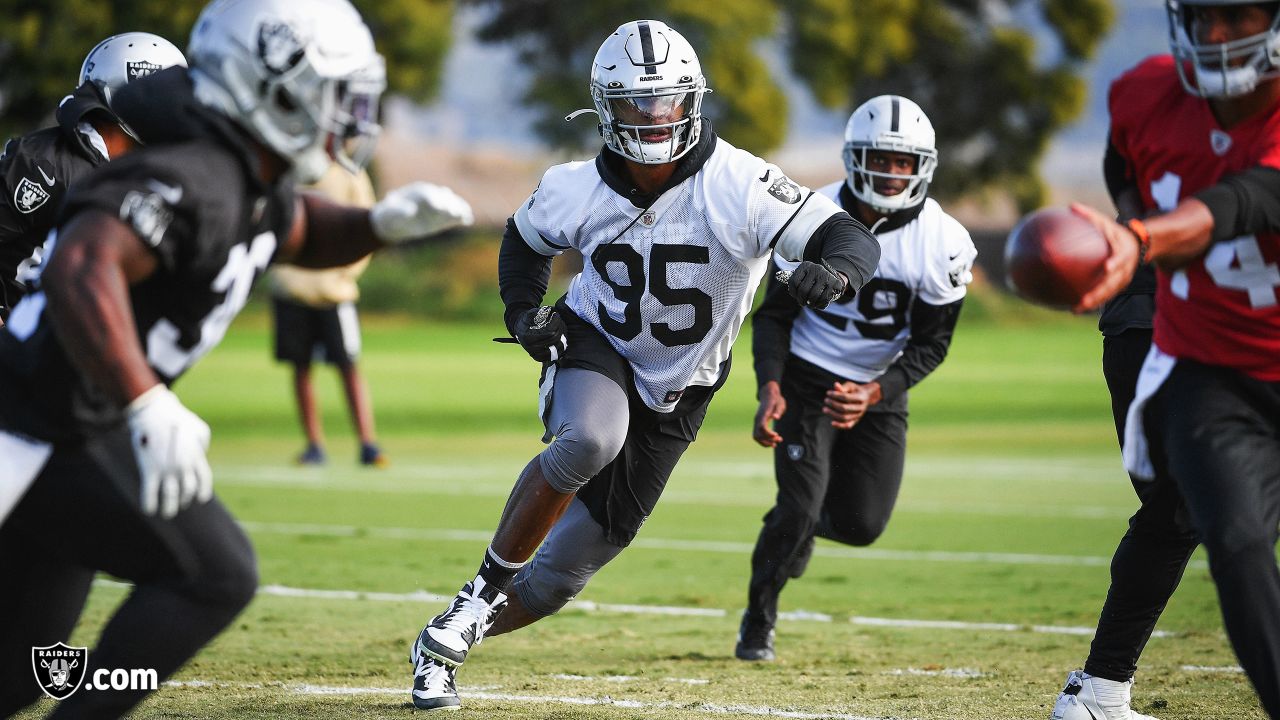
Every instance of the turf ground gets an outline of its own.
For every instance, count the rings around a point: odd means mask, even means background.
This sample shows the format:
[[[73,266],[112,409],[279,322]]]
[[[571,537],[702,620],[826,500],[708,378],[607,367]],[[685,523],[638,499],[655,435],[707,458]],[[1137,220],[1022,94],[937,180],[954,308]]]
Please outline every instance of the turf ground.
[[[799,718],[1045,718],[1066,672],[1082,663],[1108,582],[1108,560],[1137,502],[1119,465],[1099,363],[1100,342],[1090,320],[1065,318],[1015,326],[962,321],[948,362],[914,392],[903,495],[886,534],[871,548],[857,549],[820,541],[807,574],[784,592],[776,664],[743,664],[732,657],[737,620],[745,601],[751,546],[772,496],[771,458],[747,436],[754,407],[748,338],[739,342],[739,365],[636,544],[597,576],[573,607],[524,631],[485,642],[458,675],[464,704],[458,718],[685,718],[781,716]],[[516,473],[540,447],[534,413],[536,368],[514,347],[491,344],[492,326],[428,326],[383,319],[366,325],[364,364],[391,468],[379,471],[359,468],[333,373],[320,367],[331,463],[324,469],[301,469],[290,462],[301,446],[284,369],[270,363],[265,318],[252,315],[239,320],[225,342],[176,388],[181,397],[214,426],[213,464],[218,495],[244,523],[259,553],[263,591],[246,612],[137,713],[141,717],[284,718],[410,717],[406,649],[420,627],[474,571]],[[1167,719],[1263,718],[1223,634],[1212,582],[1199,552],[1146,650],[1135,688],[1135,709]],[[102,580],[71,643],[88,646],[125,588]]]

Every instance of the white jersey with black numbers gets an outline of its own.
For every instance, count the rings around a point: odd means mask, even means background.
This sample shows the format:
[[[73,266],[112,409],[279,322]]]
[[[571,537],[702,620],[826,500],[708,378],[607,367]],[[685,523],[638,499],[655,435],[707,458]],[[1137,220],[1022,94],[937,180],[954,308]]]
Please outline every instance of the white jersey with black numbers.
[[[842,377],[861,382],[876,380],[901,354],[911,334],[910,311],[915,301],[944,306],[962,299],[972,278],[971,269],[977,253],[967,230],[929,197],[917,217],[901,227],[876,235],[882,249],[879,265],[871,280],[850,299],[832,304],[822,310],[802,308],[792,327],[790,353]],[[844,181],[822,187],[817,192],[835,200]],[[779,268],[790,269],[796,264],[776,257]]]
[[[550,168],[531,197],[515,214],[515,225],[530,248],[548,257],[573,247],[583,255],[585,268],[569,283],[568,308],[596,328],[633,367],[637,391],[647,406],[662,413],[671,411],[688,385],[713,385],[748,312],[772,251],[785,258],[800,258],[809,239],[822,223],[841,211],[831,199],[794,183],[773,165],[718,138],[716,147],[698,172],[661,195],[648,209],[638,208],[605,184],[594,162],[573,162]]]

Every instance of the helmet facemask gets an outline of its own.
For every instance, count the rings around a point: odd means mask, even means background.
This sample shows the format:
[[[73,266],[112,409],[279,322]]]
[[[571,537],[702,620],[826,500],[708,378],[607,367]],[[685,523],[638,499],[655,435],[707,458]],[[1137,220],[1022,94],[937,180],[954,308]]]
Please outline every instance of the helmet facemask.
[[[593,102],[601,121],[601,132],[607,146],[627,158],[642,164],[662,164],[682,158],[699,141],[701,129],[701,100],[706,89],[704,80],[687,76],[680,78],[681,84],[672,88],[648,89],[625,89],[618,82],[610,83],[619,87],[592,86]]]
[[[851,142],[844,145],[843,156],[846,169],[848,186],[855,196],[872,207],[876,212],[885,215],[918,205],[925,199],[937,165],[937,150],[933,149],[879,142],[873,143]],[[910,154],[916,158],[915,172],[911,174],[900,174],[871,170],[867,154],[872,151],[880,151]],[[876,179],[907,180],[906,187],[899,193],[890,195],[880,194],[876,189]]]
[[[1270,26],[1267,30],[1248,37],[1221,43],[1200,43],[1196,41],[1191,27],[1192,19],[1190,11],[1200,3],[1188,3],[1177,0],[1166,0],[1170,45],[1180,79],[1187,92],[1202,98],[1225,98],[1241,96],[1250,93],[1264,80],[1280,76],[1280,12],[1274,12]]]

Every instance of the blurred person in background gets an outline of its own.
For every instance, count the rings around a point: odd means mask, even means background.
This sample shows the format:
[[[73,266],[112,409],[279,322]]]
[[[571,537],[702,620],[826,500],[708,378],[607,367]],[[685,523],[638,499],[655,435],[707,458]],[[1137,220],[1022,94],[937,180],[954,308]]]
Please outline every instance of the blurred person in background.
[[[359,294],[357,280],[367,267],[371,257],[367,256],[344,267],[314,270],[281,263],[273,268],[271,282],[275,359],[290,364],[293,372],[293,390],[307,445],[296,461],[303,465],[322,465],[327,461],[321,417],[312,382],[311,368],[313,361],[321,360],[337,367],[353,423],[360,443],[358,462],[363,466],[384,467],[389,463],[376,441],[372,408],[367,386],[358,369],[361,340],[356,304]],[[353,174],[335,163],[319,182],[307,188],[339,203],[359,207],[371,207],[377,199],[366,171]]]
[[[977,253],[967,230],[927,195],[938,161],[933,125],[918,104],[902,96],[884,95],[867,100],[852,113],[846,127],[843,155],[848,177],[818,190],[872,230],[882,250],[875,276],[855,295],[821,309],[799,305],[775,275],[769,279],[765,300],[753,316],[753,352],[759,405],[752,434],[756,443],[773,449],[778,492],[775,505],[766,515],[752,556],[747,608],[741,623],[735,657],[752,661],[773,661],[779,595],[789,578],[799,578],[807,567],[817,536],[855,546],[871,545],[886,528],[901,486],[906,446],[909,389],[939,366],[947,354]],[[778,269],[792,271],[796,263],[774,258]]]
[[[376,103],[385,86],[385,70],[369,30],[348,0],[217,0],[203,10],[192,31],[188,52],[191,69],[172,67],[128,84],[110,99],[147,145],[82,177],[62,205],[35,290],[20,300],[0,334],[0,574],[6,584],[0,602],[0,716],[9,716],[37,699],[43,683],[31,675],[33,650],[69,640],[98,569],[134,584],[126,598],[115,608],[79,671],[91,679],[98,669],[149,669],[163,682],[231,622],[253,597],[257,584],[256,560],[248,538],[213,492],[208,427],[168,387],[218,343],[270,262],[285,261],[312,268],[350,264],[381,246],[434,234],[471,220],[470,206],[448,189],[417,182],[392,191],[369,211],[294,192],[296,184],[317,181],[335,160],[355,171],[364,166],[378,133]],[[117,718],[129,712],[150,691],[98,689],[71,694],[54,709],[52,717]]]
[[[55,115],[57,125],[8,140],[0,159],[0,271],[0,325],[5,321],[13,306],[26,294],[37,276],[45,242],[69,186],[96,167],[133,149],[139,141],[128,122],[109,105],[113,95],[131,81],[173,65],[186,66],[182,52],[166,39],[146,32],[129,32],[103,39],[85,57],[80,71],[78,88],[60,102]]]
[[[1125,461],[1141,503],[1112,559],[1110,587],[1084,669],[1070,673],[1052,711],[1051,720],[1142,720],[1150,718],[1131,709],[1131,687],[1139,658],[1199,539],[1206,548],[1228,636],[1269,717],[1280,718],[1280,574],[1275,557],[1280,504],[1280,199],[1280,3],[1245,3],[1229,0],[1171,0],[1166,3],[1172,54],[1147,58],[1113,83],[1109,97],[1111,120],[1105,177],[1123,225],[1080,205],[1075,209],[1102,230],[1113,248],[1107,275],[1080,303],[1083,311],[1111,300],[1103,314],[1104,364]],[[1155,265],[1154,284],[1139,266],[1140,259]],[[1155,291],[1154,320],[1147,294]]]

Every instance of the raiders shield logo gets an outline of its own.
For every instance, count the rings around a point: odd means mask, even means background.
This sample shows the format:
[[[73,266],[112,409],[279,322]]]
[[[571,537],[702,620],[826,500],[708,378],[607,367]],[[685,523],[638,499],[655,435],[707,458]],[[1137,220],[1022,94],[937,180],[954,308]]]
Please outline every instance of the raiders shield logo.
[[[1210,141],[1213,152],[1218,156],[1224,156],[1232,146],[1232,139],[1230,135],[1216,128],[1210,132]]]
[[[800,201],[800,187],[784,175],[773,182],[767,191],[779,201],[789,204],[794,204]]]
[[[32,665],[36,680],[45,694],[56,700],[63,700],[70,696],[80,687],[86,672],[88,650],[84,647],[71,647],[60,642],[52,646],[32,648]]]
[[[788,444],[786,447],[787,456],[792,462],[799,461],[804,455],[804,446],[800,444]]]
[[[15,207],[23,214],[31,213],[46,203],[50,197],[49,192],[38,183],[23,177],[15,189],[13,200]]]
[[[280,22],[265,22],[259,27],[258,46],[259,55],[265,67],[273,73],[282,74],[296,66],[304,56],[305,51],[302,41],[290,25]]]
[[[160,64],[145,61],[126,62],[126,72],[127,82],[131,82],[137,79],[154,73],[161,69]]]

